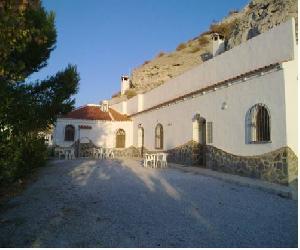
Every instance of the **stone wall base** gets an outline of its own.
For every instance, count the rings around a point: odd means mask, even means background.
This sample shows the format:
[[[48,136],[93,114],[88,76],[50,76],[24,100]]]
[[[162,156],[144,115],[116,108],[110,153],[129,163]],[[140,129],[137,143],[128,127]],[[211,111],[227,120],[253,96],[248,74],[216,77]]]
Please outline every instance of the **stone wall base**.
[[[202,145],[194,141],[190,141],[185,144],[175,148],[167,151],[168,155],[168,161],[171,162],[188,165],[204,165],[205,163],[205,146]]]
[[[169,153],[167,161],[181,164],[199,166],[217,171],[248,177],[259,179],[283,185],[289,185],[297,189],[298,183],[298,159],[294,152],[288,147],[283,147],[271,152],[265,154],[254,156],[240,156],[231,154],[210,145],[201,145],[194,141],[189,141],[187,143],[173,149],[166,151]]]
[[[249,177],[255,178],[275,183],[286,185],[297,185],[298,173],[298,159],[292,150],[288,147],[283,147],[277,150],[264,154],[256,156],[239,156],[231,154],[212,146],[206,145],[206,168],[223,172]]]
[[[141,149],[139,148],[137,148],[133,146],[127,148],[117,149],[118,148],[113,149],[114,155],[117,158],[125,158],[123,157],[127,158],[136,157],[141,157]]]

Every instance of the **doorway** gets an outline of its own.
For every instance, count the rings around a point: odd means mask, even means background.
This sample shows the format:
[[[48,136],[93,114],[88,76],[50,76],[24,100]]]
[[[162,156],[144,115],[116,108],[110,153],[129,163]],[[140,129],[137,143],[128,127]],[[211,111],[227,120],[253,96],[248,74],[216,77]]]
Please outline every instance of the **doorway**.
[[[139,127],[138,130],[138,148],[140,148],[141,152],[141,156],[143,156],[144,152],[144,129],[143,127]]]

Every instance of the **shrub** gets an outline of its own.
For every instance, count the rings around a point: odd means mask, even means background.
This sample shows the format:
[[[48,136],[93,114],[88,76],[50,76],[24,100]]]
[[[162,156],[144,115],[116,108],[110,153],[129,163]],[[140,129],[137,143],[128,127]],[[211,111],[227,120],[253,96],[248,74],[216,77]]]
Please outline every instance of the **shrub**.
[[[240,11],[236,9],[232,9],[234,10],[230,10],[228,13],[228,16],[235,14],[239,12]]]
[[[200,36],[198,39],[198,43],[200,46],[204,46],[208,44],[209,43],[209,39],[205,36]]]
[[[210,26],[210,29],[211,33],[217,33],[221,35],[227,40],[230,38],[231,33],[236,25],[237,25],[237,20],[236,18],[229,22],[225,22],[217,24],[215,23]]]
[[[178,45],[176,49],[178,51],[185,49],[187,46],[185,43],[182,43]]]
[[[151,61],[147,60],[142,64],[145,65],[149,63]]]
[[[44,139],[36,136],[31,136],[30,135],[26,136],[12,137],[6,140],[1,140],[0,145],[0,185],[6,184],[15,181],[29,173],[33,169],[43,165],[46,161],[47,155],[47,148],[44,142]]]
[[[113,98],[121,96],[121,92],[120,91],[112,95],[112,99]]]
[[[47,157],[50,158],[55,156],[55,146],[48,146],[47,149]]]
[[[199,47],[193,47],[192,49],[191,47],[190,53],[195,53],[199,51],[200,51],[201,48]]]
[[[157,58],[164,56],[166,54],[164,52],[160,52],[157,56]]]
[[[126,95],[128,99],[129,99],[137,95],[136,91],[132,89],[127,89],[129,90],[126,90],[124,94]]]

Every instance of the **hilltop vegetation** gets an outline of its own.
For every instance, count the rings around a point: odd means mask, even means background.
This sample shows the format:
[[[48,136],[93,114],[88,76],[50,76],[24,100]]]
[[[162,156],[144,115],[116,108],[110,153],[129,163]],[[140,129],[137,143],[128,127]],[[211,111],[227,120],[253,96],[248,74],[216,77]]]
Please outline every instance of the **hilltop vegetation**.
[[[130,76],[132,85],[135,93],[142,93],[150,90],[179,75],[197,65],[201,64],[204,61],[200,58],[202,54],[211,52],[211,43],[210,34],[216,32],[224,36],[226,41],[225,45],[228,50],[256,36],[287,20],[292,17],[296,17],[296,26],[298,17],[297,0],[253,0],[240,11],[234,10],[230,11],[227,16],[222,21],[211,24],[208,31],[203,33],[196,37],[186,42],[181,43],[177,46],[176,50],[169,53],[163,52],[158,53],[152,60],[147,60],[141,65],[135,68]]]

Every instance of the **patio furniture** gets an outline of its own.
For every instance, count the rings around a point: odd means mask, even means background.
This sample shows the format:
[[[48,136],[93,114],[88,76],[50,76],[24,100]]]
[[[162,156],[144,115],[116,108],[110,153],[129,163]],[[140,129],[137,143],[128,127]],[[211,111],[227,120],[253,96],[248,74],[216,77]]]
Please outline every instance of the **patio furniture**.
[[[155,164],[157,168],[158,166],[158,162],[161,168],[166,167],[167,167],[167,155],[169,154],[165,153],[159,153],[156,155],[156,159]]]
[[[58,153],[58,159],[59,159],[63,156],[65,156],[65,153],[63,149],[61,148],[55,148],[55,153]]]
[[[144,167],[148,167],[149,163],[151,167],[156,168],[161,167],[159,168],[167,167],[167,155],[169,154],[162,152],[158,152],[160,153],[145,154],[144,163]]]
[[[110,158],[111,159],[115,158],[114,157],[113,149],[105,149],[103,154],[103,158],[106,159]]]
[[[144,163],[144,167],[147,167],[148,165],[149,162],[150,164],[150,166],[154,167],[155,165],[155,155],[153,154],[145,154]]]
[[[98,158],[100,159],[103,159],[104,151],[102,147],[97,150],[98,154]]]
[[[63,155],[65,159],[66,160],[71,159],[75,159],[75,152],[74,148],[68,147],[58,147],[60,148],[56,148],[55,151],[56,152],[58,153],[58,157],[60,160]]]
[[[75,159],[75,150],[72,148],[68,148],[66,149],[65,150],[65,159],[67,159],[72,160],[70,159]]]
[[[92,154],[94,158],[98,159],[102,159],[103,157],[103,148],[93,148],[93,150]]]

